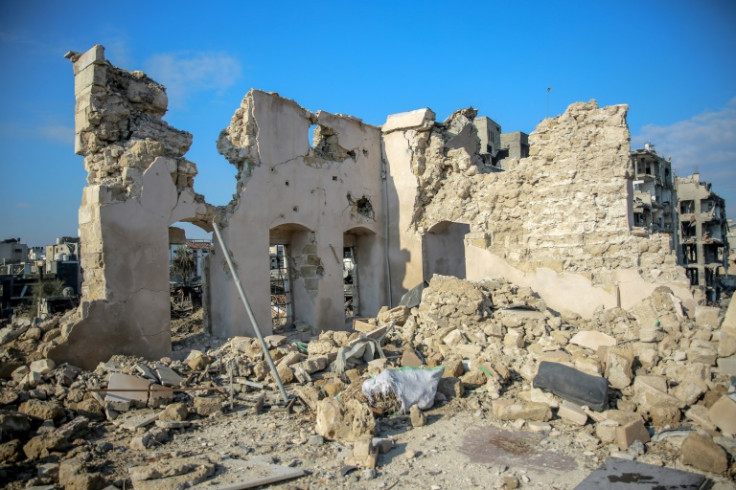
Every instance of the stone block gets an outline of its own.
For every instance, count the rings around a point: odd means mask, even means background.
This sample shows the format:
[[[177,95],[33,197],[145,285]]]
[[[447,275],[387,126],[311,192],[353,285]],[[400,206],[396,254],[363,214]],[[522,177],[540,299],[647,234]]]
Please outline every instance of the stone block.
[[[717,329],[720,325],[721,321],[720,314],[720,308],[717,307],[705,306],[700,305],[695,307],[695,326],[701,328],[708,328],[712,330]]]
[[[680,450],[682,463],[693,467],[700,470],[715,473],[724,473],[728,468],[728,462],[725,450],[714,442],[710,437],[696,433],[691,433],[684,441]]]
[[[652,424],[656,427],[663,427],[667,426],[674,427],[679,423],[681,416],[681,412],[677,407],[670,405],[653,405],[649,407],[649,417],[651,418]]]
[[[132,407],[143,407],[147,405],[148,401],[148,392],[151,381],[140,377],[119,373],[112,373],[109,378],[108,385],[108,389],[105,401],[106,406],[118,412],[123,412],[128,410]],[[127,390],[125,391],[115,391],[117,390]]]
[[[65,414],[63,408],[55,401],[50,401],[34,399],[32,398],[20,404],[18,408],[18,412],[34,419],[41,420],[57,420],[62,418]]]
[[[43,359],[32,362],[29,367],[31,372],[35,372],[41,375],[45,375],[55,368],[55,362],[50,359]]]
[[[400,363],[401,363],[401,366],[418,367],[423,366],[424,363],[419,357],[413,349],[408,348],[403,351]]]
[[[717,364],[717,371],[718,371],[729,376],[736,376],[736,355],[718,359]]]
[[[613,347],[617,344],[616,339],[604,333],[596,331],[578,331],[569,341],[569,343],[581,346],[592,350],[596,353],[601,346]]]
[[[729,397],[724,395],[709,408],[708,415],[709,419],[722,431],[731,435],[736,435],[736,402]]]
[[[588,415],[577,405],[570,402],[564,401],[560,406],[557,413],[558,417],[569,421],[574,423],[578,425],[585,425],[588,419]]]
[[[193,406],[195,411],[198,415],[202,417],[206,417],[222,410],[222,402],[220,398],[216,397],[195,397],[193,401]]]
[[[718,346],[717,350],[719,358],[722,358],[732,356],[736,353],[736,336],[731,335],[722,331],[717,334],[717,342]]]
[[[621,450],[626,450],[634,441],[638,440],[645,443],[650,441],[650,436],[648,431],[641,420],[636,420],[622,426],[616,428],[616,443]]]
[[[704,429],[710,431],[715,431],[717,427],[713,424],[708,415],[708,408],[703,405],[693,405],[684,415],[690,420],[697,424]]]
[[[526,402],[521,400],[501,399],[492,401],[493,414],[495,418],[502,420],[514,420],[518,419],[542,421],[549,421],[552,417],[552,413],[550,407],[546,404],[531,402]]]
[[[716,365],[717,352],[715,346],[710,341],[700,340],[693,340],[690,345],[690,347],[687,352],[687,355],[689,362],[696,363],[702,363],[711,366]]]
[[[406,130],[410,129],[423,130],[429,129],[433,126],[435,119],[435,114],[430,108],[425,108],[412,111],[394,114],[389,115],[386,121],[381,128],[384,134],[399,130]]]
[[[605,358],[606,363],[605,376],[609,382],[610,386],[617,389],[624,389],[630,385],[633,377],[632,369],[633,359],[633,352],[613,349],[608,349]]]
[[[410,418],[412,426],[415,428],[425,426],[427,421],[426,416],[422,410],[416,405],[412,405],[410,409]]]
[[[105,59],[104,54],[104,47],[101,45],[94,45],[94,46],[79,56],[73,64],[73,72],[75,75],[89,66],[97,62],[104,62]]]
[[[349,400],[343,408],[337,400],[331,398],[326,398],[316,403],[317,410],[315,432],[328,440],[354,441],[367,434],[372,436],[375,426],[375,420],[369,407],[362,404],[356,399]]]

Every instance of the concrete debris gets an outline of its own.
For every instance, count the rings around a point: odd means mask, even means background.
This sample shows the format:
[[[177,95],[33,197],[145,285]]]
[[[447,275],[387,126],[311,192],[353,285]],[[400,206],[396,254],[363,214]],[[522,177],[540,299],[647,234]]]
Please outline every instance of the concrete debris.
[[[245,488],[302,476],[306,487],[413,486],[460,487],[551,486],[556,483],[525,472],[555,470],[578,475],[612,455],[669,467],[679,462],[727,481],[735,475],[736,301],[725,308],[699,304],[666,234],[631,229],[629,202],[632,172],[625,105],[600,108],[595,101],[572,104],[563,115],[545,119],[529,137],[525,155],[499,160],[493,122],[467,107],[438,122],[429,108],[390,116],[381,129],[349,116],[309,111],[277,94],[250,90],[217,141],[218,151],[237,169],[237,189],[231,204],[216,209],[194,192],[195,163],[184,159],[193,137],[163,122],[168,102],[165,88],[142,73],[114,68],[97,45],[84,54],[70,53],[75,75],[76,148],[89,172],[79,214],[84,280],[80,308],[44,322],[22,317],[0,326],[0,477],[13,490],[26,486],[172,488],[195,485]],[[219,252],[211,253],[205,266],[206,304],[190,333],[172,329],[168,275],[169,225],[184,219],[208,230],[217,220],[255,306],[254,319],[265,328],[264,348],[255,337]],[[290,304],[271,314],[265,245],[278,244],[290,269],[284,285],[270,288],[272,296],[289,296]],[[464,432],[469,461],[494,463],[494,471],[475,481],[472,466],[432,458],[455,451]],[[282,401],[267,360],[270,355],[290,397]],[[469,475],[449,482],[444,473]]]

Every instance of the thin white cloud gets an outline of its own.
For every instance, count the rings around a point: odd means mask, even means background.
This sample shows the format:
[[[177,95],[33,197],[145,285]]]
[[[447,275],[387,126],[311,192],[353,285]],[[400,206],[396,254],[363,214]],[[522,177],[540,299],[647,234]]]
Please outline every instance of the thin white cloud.
[[[679,170],[681,175],[691,173],[694,166],[698,166],[702,175],[706,176],[710,171],[722,171],[725,164],[736,170],[736,102],[735,96],[721,110],[704,112],[689,119],[664,126],[651,124],[643,126],[641,134],[632,137],[632,148],[642,148],[645,142],[652,142],[658,154],[672,156],[673,166]]]
[[[0,122],[0,132],[6,137],[14,139],[35,140],[44,140],[51,143],[67,145],[73,145],[74,141],[75,131],[73,127],[60,124],[43,124],[35,126],[10,122]]]
[[[25,202],[19,202],[14,205],[14,208],[19,209],[27,209],[31,207],[31,206],[29,203]]]
[[[75,131],[73,127],[62,125],[48,125],[44,126],[41,126],[37,128],[38,133],[48,140],[54,142],[65,144],[73,144],[74,142]]]
[[[632,137],[631,145],[633,149],[643,148],[645,142],[653,143],[658,154],[672,158],[672,165],[678,175],[684,176],[699,170],[702,180],[713,184],[713,190],[727,200],[728,215],[733,216],[736,211],[736,96],[718,110],[704,112],[688,119],[665,126],[650,124],[643,127],[641,133]]]
[[[146,73],[160,83],[166,86],[171,107],[185,108],[190,96],[197,92],[210,91],[221,93],[236,83],[242,72],[241,64],[238,59],[224,52],[179,52],[175,53],[162,53],[154,55],[144,63]]]

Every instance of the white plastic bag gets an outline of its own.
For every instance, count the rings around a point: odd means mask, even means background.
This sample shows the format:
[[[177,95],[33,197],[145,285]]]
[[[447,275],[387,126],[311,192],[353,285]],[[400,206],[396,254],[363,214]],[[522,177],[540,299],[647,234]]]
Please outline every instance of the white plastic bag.
[[[386,369],[374,378],[366,380],[363,384],[362,391],[371,403],[374,396],[381,395],[385,396],[393,393],[401,404],[401,413],[408,413],[411,406],[416,405],[423,410],[433,407],[438,384],[445,369],[441,366],[436,368],[421,368],[407,367],[396,369]]]

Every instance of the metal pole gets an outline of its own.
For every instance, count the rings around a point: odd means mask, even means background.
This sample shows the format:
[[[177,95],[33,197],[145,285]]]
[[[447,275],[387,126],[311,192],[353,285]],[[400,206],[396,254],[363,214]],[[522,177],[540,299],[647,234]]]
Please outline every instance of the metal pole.
[[[247,313],[251,323],[254,328],[272,373],[278,385],[281,394],[285,403],[288,403],[288,397],[276,368],[250,306],[229,253],[222,238],[218,224],[213,220],[213,225],[214,231],[232,275],[236,287]]]

